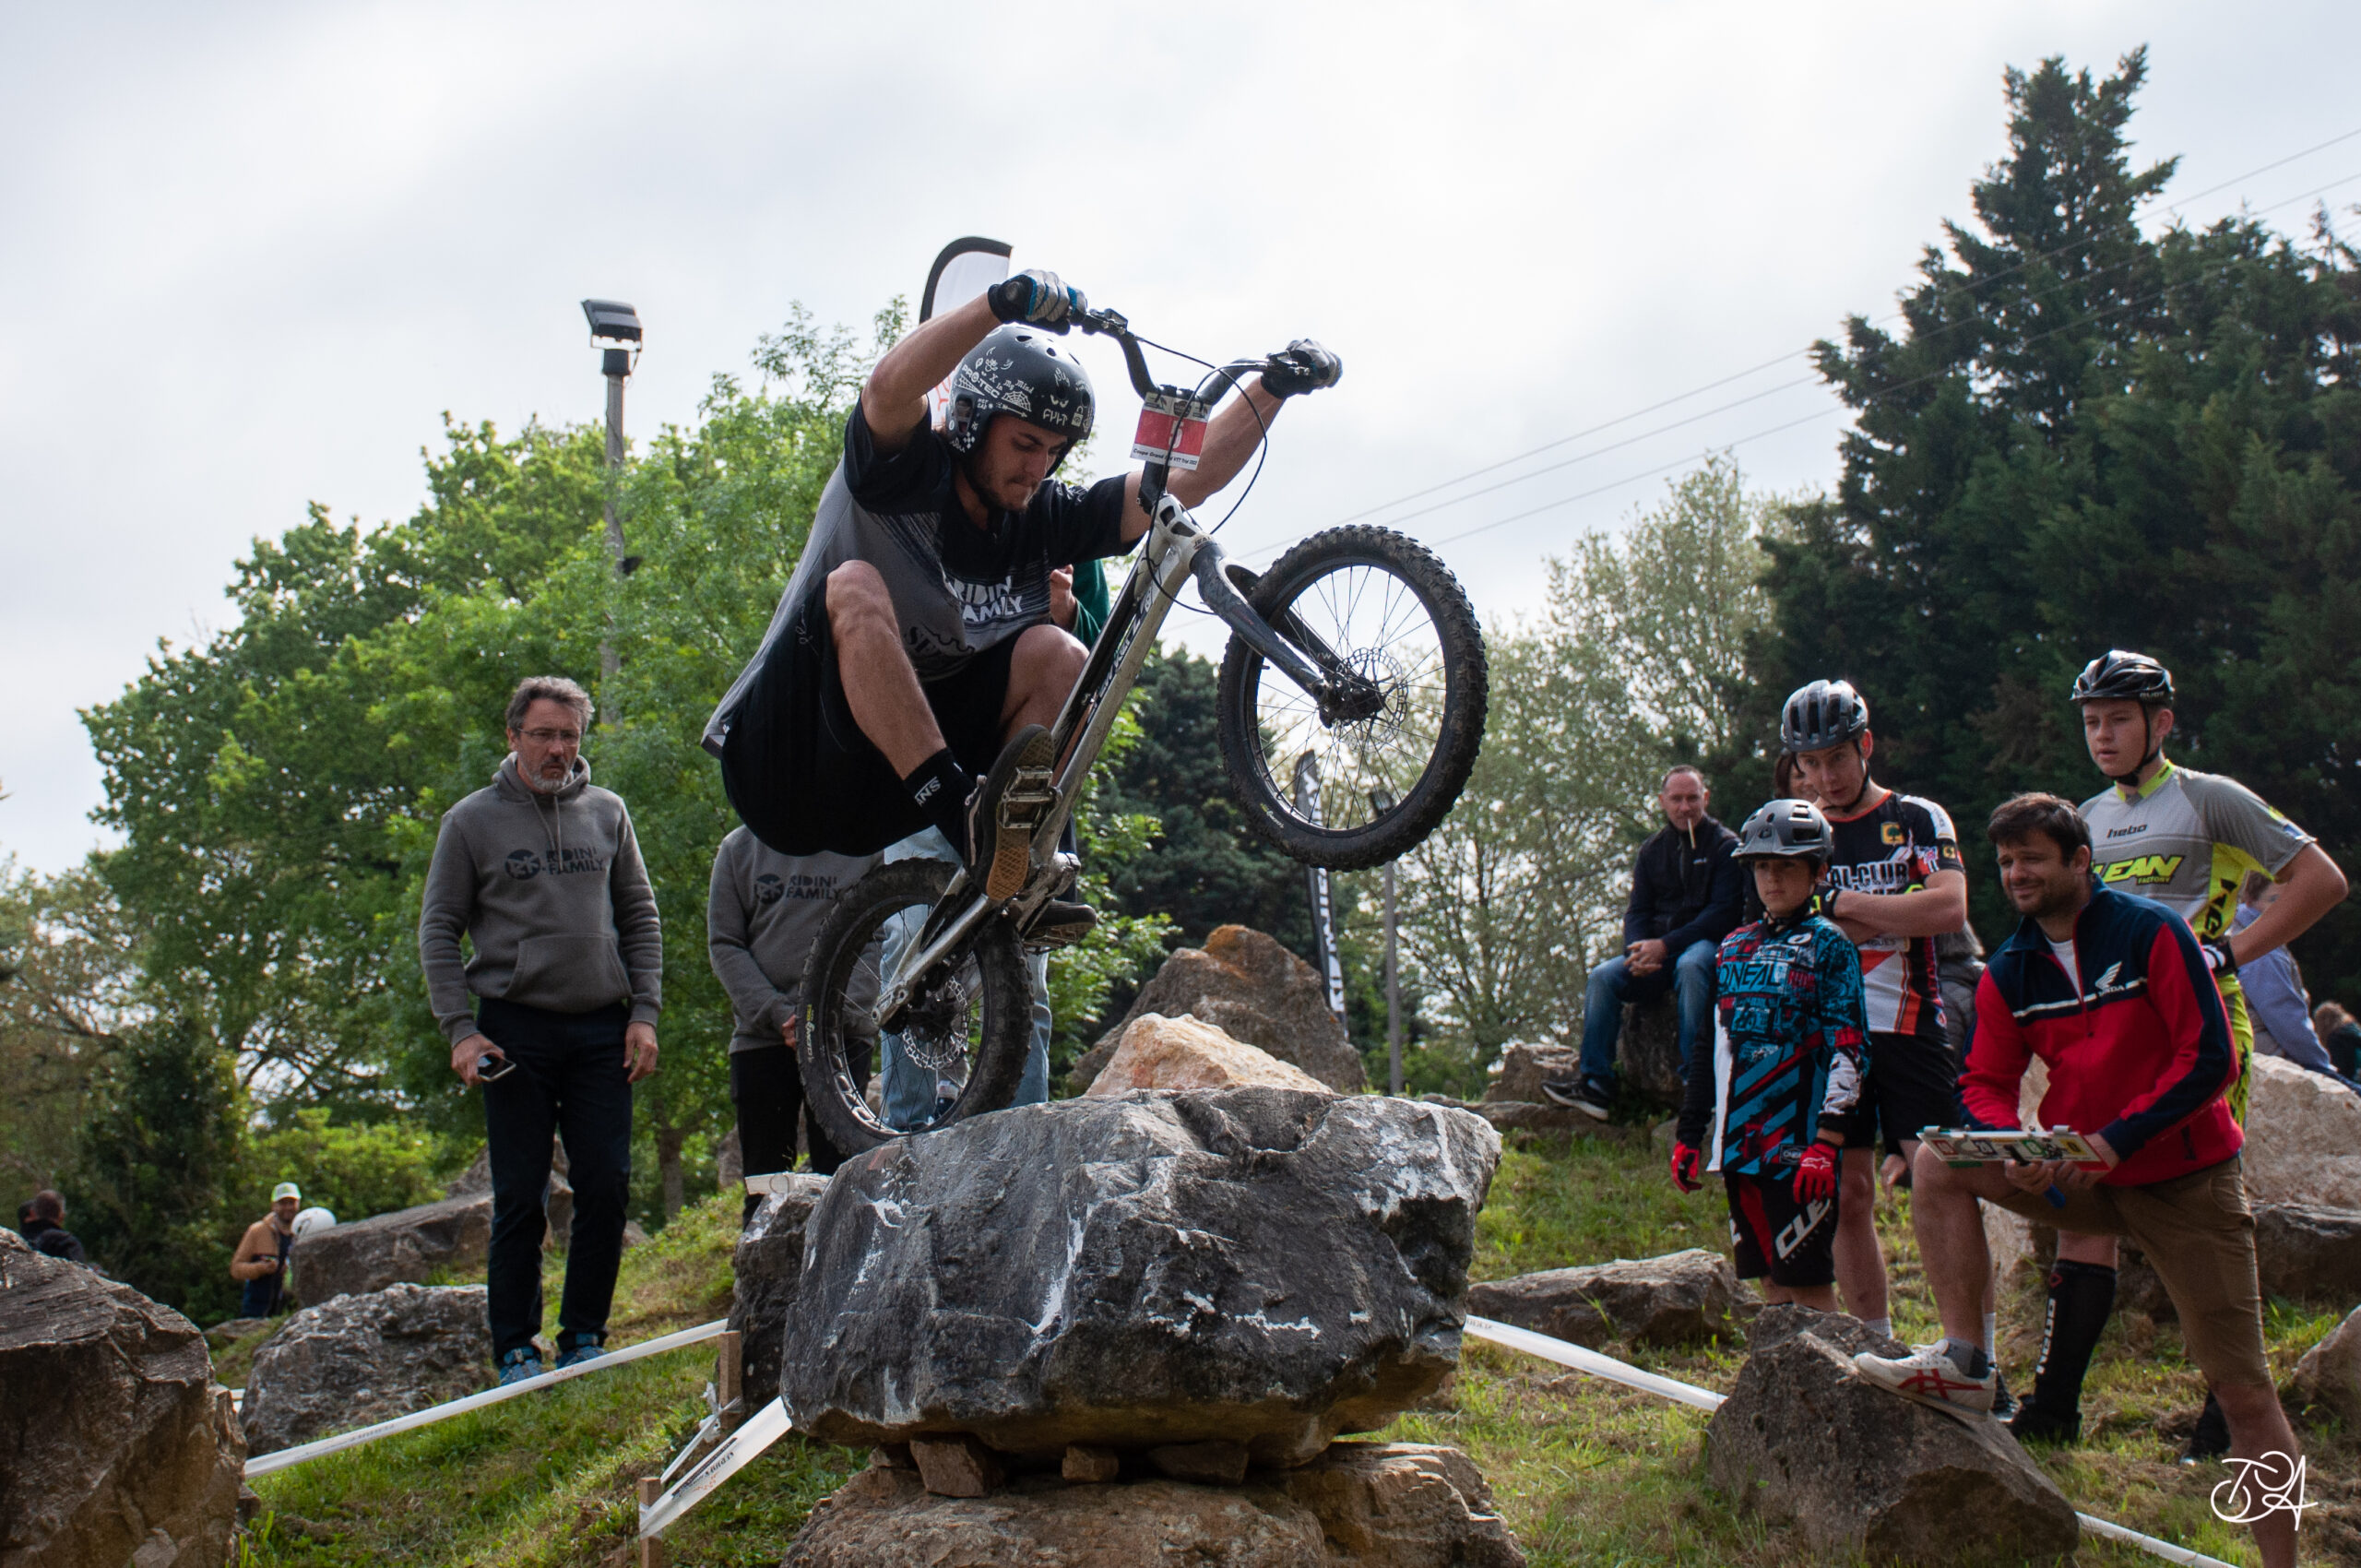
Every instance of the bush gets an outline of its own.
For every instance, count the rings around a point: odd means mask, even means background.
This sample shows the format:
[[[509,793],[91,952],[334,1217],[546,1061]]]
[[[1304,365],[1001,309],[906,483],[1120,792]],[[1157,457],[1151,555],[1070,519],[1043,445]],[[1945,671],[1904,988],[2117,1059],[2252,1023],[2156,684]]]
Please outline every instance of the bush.
[[[238,1177],[222,1194],[232,1218],[251,1208],[243,1222],[258,1217],[267,1204],[269,1189],[283,1181],[294,1181],[303,1189],[304,1206],[326,1206],[345,1222],[434,1201],[445,1194],[433,1172],[446,1166],[457,1146],[421,1124],[400,1121],[333,1126],[326,1108],[296,1111],[287,1124],[251,1135],[237,1162]]]

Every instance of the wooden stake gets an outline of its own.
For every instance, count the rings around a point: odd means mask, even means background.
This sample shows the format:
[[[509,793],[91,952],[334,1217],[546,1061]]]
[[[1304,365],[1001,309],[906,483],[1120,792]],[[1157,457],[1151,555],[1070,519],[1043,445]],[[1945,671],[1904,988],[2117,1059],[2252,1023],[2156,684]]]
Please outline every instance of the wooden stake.
[[[719,1407],[724,1413],[742,1399],[742,1335],[737,1331],[726,1331],[718,1337],[718,1363],[717,1378],[717,1391]],[[733,1427],[743,1420],[742,1408],[737,1415],[724,1414],[724,1426]]]
[[[640,1568],[669,1568],[669,1559],[664,1543],[656,1537],[647,1537],[640,1539]],[[661,1479],[655,1477],[642,1477],[637,1481],[638,1503],[643,1510],[654,1504],[663,1495]]]

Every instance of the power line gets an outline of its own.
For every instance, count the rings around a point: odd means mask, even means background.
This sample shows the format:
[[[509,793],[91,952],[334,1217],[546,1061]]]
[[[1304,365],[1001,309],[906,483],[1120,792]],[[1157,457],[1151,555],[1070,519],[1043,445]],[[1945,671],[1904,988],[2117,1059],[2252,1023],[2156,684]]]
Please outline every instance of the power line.
[[[1358,521],[1448,489],[1747,378],[1811,351],[1809,344],[1641,408],[1335,519],[1329,527]],[[1816,376],[1807,376],[1659,427],[1563,462],[1545,467],[1391,520],[1399,523],[1614,450],[1776,393],[1814,382]],[[2183,206],[2360,136],[2360,126],[2253,168],[2183,197],[2163,209],[2177,214]],[[2077,247],[2078,241],[2032,255],[1974,283],[1940,291],[1938,300],[1975,292]],[[2317,195],[2346,181],[2341,180],[2258,210],[2266,212]],[[1987,313],[1981,310],[1943,326],[1947,331],[1983,319]],[[1871,321],[1877,327],[1903,318],[1908,312],[1899,309]],[[2089,275],[2095,278],[2135,263],[2135,257]]]

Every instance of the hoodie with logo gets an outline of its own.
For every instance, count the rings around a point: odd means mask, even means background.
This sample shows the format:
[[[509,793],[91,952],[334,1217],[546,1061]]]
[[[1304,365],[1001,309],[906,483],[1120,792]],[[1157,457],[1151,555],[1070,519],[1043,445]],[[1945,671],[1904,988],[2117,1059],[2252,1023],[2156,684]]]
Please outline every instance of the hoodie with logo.
[[[732,1053],[784,1046],[783,1025],[799,1010],[801,983],[813,942],[840,896],[880,861],[878,855],[852,856],[826,853],[789,857],[768,848],[742,825],[723,838],[712,871],[708,909],[708,948],[711,966],[731,1001],[736,1028],[730,1048]],[[873,1004],[877,980],[872,961],[854,976],[849,996],[860,1006]]]
[[[444,815],[424,890],[418,940],[432,1005],[447,1038],[455,1045],[477,1030],[469,993],[575,1015],[628,1001],[633,1021],[656,1023],[660,1008],[661,944],[657,907],[625,805],[614,792],[590,786],[588,764],[581,761],[555,792],[536,792],[522,780],[513,754],[497,768],[491,785],[466,797]],[[475,956],[462,964],[459,938],[463,930],[473,942]]]

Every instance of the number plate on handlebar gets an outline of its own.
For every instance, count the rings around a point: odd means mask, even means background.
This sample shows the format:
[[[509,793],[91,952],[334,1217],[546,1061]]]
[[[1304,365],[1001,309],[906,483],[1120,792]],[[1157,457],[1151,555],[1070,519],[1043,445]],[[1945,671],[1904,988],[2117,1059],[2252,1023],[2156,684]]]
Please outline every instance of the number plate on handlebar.
[[[1210,404],[1188,397],[1158,392],[1145,400],[1130,457],[1148,462],[1168,462],[1171,469],[1189,471],[1198,468],[1205,437]]]

